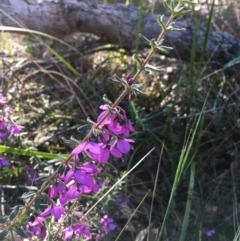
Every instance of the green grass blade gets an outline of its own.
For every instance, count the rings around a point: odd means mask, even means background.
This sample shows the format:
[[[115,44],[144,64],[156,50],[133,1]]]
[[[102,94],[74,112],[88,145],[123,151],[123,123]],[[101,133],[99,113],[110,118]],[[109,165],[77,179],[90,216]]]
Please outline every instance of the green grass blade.
[[[188,193],[188,197],[185,211],[183,223],[181,231],[181,233],[179,241],[184,241],[186,236],[186,232],[187,230],[188,224],[190,213],[192,201],[194,187],[195,173],[195,161],[192,161],[191,165],[190,176],[189,186]]]
[[[234,238],[233,241],[239,241],[240,239],[240,228],[239,228],[236,233]]]
[[[138,19],[136,32],[135,47],[135,54],[138,54],[139,50],[139,46],[140,38],[139,34],[141,33],[142,18],[143,8],[143,0],[141,0],[139,4],[139,8]]]
[[[69,154],[65,154],[61,155],[51,153],[43,152],[36,151],[23,149],[19,148],[14,148],[2,145],[0,145],[0,152],[9,153],[18,155],[31,156],[35,156],[48,159],[59,159],[62,157],[60,156],[69,157]]]
[[[210,33],[211,27],[214,11],[215,0],[214,2],[213,0],[211,7],[208,20],[207,23],[205,38],[203,44],[201,52],[201,54],[199,62],[199,69],[197,70],[200,70],[202,65],[203,59],[204,61],[204,57],[206,50],[208,41]]]
[[[201,113],[193,130],[192,134],[190,133],[183,147],[180,158],[176,174],[174,180],[172,189],[168,204],[161,227],[156,240],[159,241],[160,241],[168,217],[170,212],[170,210],[175,192],[179,182],[181,178],[183,173],[187,170],[188,167],[190,162],[188,162],[193,146],[196,134],[201,121],[202,115],[203,112],[205,107],[208,96],[207,96],[204,103],[202,108]],[[193,158],[192,156],[191,160]]]
[[[234,59],[230,61],[226,64],[223,66],[223,70],[227,70],[226,69],[240,63],[240,57],[238,57],[234,58]]]

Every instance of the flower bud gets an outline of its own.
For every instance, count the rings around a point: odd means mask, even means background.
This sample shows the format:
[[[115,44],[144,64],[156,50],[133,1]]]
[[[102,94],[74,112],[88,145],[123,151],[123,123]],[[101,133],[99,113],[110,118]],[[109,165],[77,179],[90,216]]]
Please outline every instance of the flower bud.
[[[130,86],[132,85],[134,81],[130,73],[128,74],[127,74],[125,78],[127,82]]]
[[[129,96],[129,101],[133,101],[136,97],[136,95],[133,91]]]

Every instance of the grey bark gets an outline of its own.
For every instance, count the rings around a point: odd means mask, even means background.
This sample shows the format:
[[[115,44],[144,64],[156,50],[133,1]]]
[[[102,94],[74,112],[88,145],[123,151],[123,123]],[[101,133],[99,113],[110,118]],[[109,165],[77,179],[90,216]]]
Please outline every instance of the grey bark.
[[[138,8],[133,5],[127,6],[121,3],[113,4],[101,4],[96,0],[5,0],[1,0],[0,7],[0,23],[4,26],[8,26],[15,27],[24,26],[28,29],[40,31],[61,38],[74,32],[81,32],[93,34],[105,39],[110,43],[115,43],[126,49],[132,49],[135,43],[138,15]],[[206,33],[206,29],[202,24],[199,29],[194,28],[194,20],[190,17],[176,19],[175,28],[185,28],[187,31],[173,32],[167,33],[164,40],[164,45],[173,47],[175,49],[171,51],[168,56],[189,61],[194,31],[197,37],[196,48],[196,62],[201,54],[203,43]],[[205,59],[221,64],[227,63],[230,60],[240,55],[240,46],[238,40],[234,36],[227,32],[218,32],[211,30],[209,34],[205,55]],[[154,38],[156,39],[160,32],[160,28],[156,21],[156,15],[147,13],[143,13],[142,19],[141,34],[150,39]],[[147,46],[145,42],[141,40],[139,48],[143,48]]]

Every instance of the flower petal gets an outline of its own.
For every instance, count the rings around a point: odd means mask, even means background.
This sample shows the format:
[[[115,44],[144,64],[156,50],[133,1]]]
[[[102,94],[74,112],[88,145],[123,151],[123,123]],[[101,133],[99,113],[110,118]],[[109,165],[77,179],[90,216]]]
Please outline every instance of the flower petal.
[[[82,152],[82,151],[86,149],[88,142],[84,142],[80,143],[76,148],[74,148],[71,154],[76,155],[77,155]]]
[[[41,213],[40,217],[44,217],[48,216],[51,212],[52,208],[52,205],[50,205],[50,207],[49,205],[43,213]]]
[[[119,151],[123,153],[128,153],[131,147],[129,143],[129,142],[126,141],[122,139],[118,141],[117,146]]]

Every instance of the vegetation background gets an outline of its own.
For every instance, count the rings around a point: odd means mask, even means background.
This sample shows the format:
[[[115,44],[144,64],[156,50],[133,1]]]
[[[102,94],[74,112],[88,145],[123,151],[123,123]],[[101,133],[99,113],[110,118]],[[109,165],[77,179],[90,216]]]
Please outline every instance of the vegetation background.
[[[144,83],[143,91],[148,95],[138,97],[132,103],[126,99],[120,104],[127,112],[137,131],[132,137],[136,142],[131,154],[118,161],[114,160],[104,169],[110,183],[114,183],[125,173],[131,169],[150,149],[155,148],[140,165],[125,178],[99,207],[108,212],[118,225],[118,231],[105,239],[115,240],[120,230],[123,230],[120,240],[147,240],[144,231],[151,223],[150,240],[154,240],[157,232],[162,228],[163,232],[162,240],[209,240],[220,241],[239,240],[240,160],[240,105],[239,58],[234,59],[223,66],[216,66],[210,59],[196,58],[194,50],[197,39],[197,27],[188,62],[169,58],[160,53],[156,53],[150,63],[164,69],[159,73],[141,73],[138,83]],[[9,213],[10,208],[22,202],[18,197],[25,191],[23,187],[26,183],[26,165],[37,166],[38,174],[48,173],[46,158],[52,159],[58,155],[70,153],[73,148],[65,143],[72,136],[79,140],[84,137],[84,133],[78,132],[76,128],[86,123],[87,116],[94,120],[99,112],[98,108],[102,101],[102,96],[106,93],[110,100],[115,100],[121,91],[120,87],[107,80],[114,75],[123,76],[137,68],[128,51],[109,44],[99,45],[97,37],[86,34],[78,33],[68,36],[65,40],[71,47],[43,37],[39,43],[39,36],[2,33],[0,35],[0,75],[2,92],[6,94],[10,104],[14,107],[16,121],[24,127],[24,132],[16,139],[14,147],[30,151],[25,153],[18,151],[2,149],[11,158],[11,166],[3,168],[0,173],[1,213]],[[219,31],[229,31],[240,41],[240,7],[237,1],[204,1],[189,15],[195,18],[196,27],[199,23],[206,25],[206,37],[202,47],[202,57],[206,48],[208,29],[213,28]],[[147,12],[164,13],[162,1],[122,1],[126,4],[134,3]],[[129,198],[128,204],[123,209],[116,209],[113,197],[117,192]],[[135,39],[135,52],[139,52],[140,56],[144,56],[149,49],[139,50]],[[99,196],[87,201],[86,209],[93,204]],[[48,153],[49,157],[37,155],[36,151]],[[215,234],[209,235],[209,230],[214,230]]]

